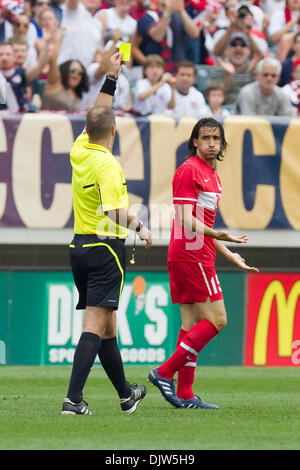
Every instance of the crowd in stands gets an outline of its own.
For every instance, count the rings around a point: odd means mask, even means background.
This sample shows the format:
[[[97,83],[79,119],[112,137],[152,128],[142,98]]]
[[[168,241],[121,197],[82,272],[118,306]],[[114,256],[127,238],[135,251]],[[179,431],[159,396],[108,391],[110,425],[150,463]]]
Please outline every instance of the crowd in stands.
[[[220,120],[231,114],[281,116],[300,116],[300,0],[37,0],[0,0],[0,110],[6,112],[53,112],[84,113],[95,100],[105,78],[110,58],[118,49],[120,42],[131,42],[132,54],[130,61],[123,65],[113,103],[116,114],[124,115],[146,116],[150,114],[165,114],[169,116],[201,118],[208,115]]]

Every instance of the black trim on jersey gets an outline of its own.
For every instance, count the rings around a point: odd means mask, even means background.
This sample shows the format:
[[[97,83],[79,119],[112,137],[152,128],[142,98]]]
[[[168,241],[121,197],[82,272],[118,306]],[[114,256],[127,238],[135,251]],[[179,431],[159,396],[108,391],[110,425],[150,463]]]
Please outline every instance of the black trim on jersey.
[[[100,202],[101,210],[104,215],[103,206],[101,192],[100,186],[98,182],[98,190]]]
[[[94,184],[95,183],[83,186],[83,189],[89,188],[94,186]]]
[[[107,153],[107,152],[101,149],[93,148],[91,148],[86,145],[85,148],[91,150],[95,150],[103,153]]]

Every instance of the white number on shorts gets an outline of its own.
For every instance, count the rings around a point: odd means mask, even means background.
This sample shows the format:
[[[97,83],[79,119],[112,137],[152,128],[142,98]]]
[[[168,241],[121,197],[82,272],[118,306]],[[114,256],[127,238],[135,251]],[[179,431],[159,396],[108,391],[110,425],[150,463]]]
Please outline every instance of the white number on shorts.
[[[214,276],[210,278],[212,279],[210,281],[214,294],[216,294],[219,292],[217,291],[222,292],[221,286],[219,281],[217,275]]]

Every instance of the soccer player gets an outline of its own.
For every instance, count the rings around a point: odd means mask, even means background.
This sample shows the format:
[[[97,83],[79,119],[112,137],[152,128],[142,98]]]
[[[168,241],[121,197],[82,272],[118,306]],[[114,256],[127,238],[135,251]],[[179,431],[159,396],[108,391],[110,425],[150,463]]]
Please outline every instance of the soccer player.
[[[173,181],[173,200],[175,208],[175,215],[168,252],[168,267],[172,302],[180,305],[182,323],[175,352],[159,367],[151,371],[148,377],[151,383],[158,387],[164,398],[174,406],[178,408],[218,408],[218,406],[204,403],[199,396],[193,393],[193,385],[198,353],[226,326],[227,318],[222,291],[215,269],[216,250],[241,269],[252,272],[258,272],[257,268],[248,266],[238,253],[233,253],[224,245],[223,241],[246,243],[248,240],[246,236],[234,237],[226,231],[218,231],[213,228],[217,208],[221,197],[222,189],[220,179],[214,168],[216,160],[222,160],[226,144],[223,126],[214,118],[203,118],[198,121],[193,129],[188,143],[189,157],[176,171]],[[173,376],[178,372],[178,385],[176,394]]]
[[[116,312],[124,281],[126,265],[126,257],[124,243],[128,233],[128,227],[136,231],[141,239],[146,241],[146,249],[151,246],[151,233],[141,222],[128,213],[128,199],[126,182],[121,166],[112,154],[112,149],[116,130],[114,113],[111,106],[121,65],[122,54],[116,53],[111,59],[109,71],[96,103],[87,113],[85,130],[77,139],[73,145],[70,155],[72,167],[72,185],[74,212],[74,238],[70,246],[70,258],[74,280],[79,293],[79,299],[76,309],[85,309],[82,333],[75,352],[72,371],[67,395],[63,402],[62,414],[92,414],[82,396],[82,391],[97,354],[105,371],[119,395],[122,412],[130,413],[134,412],[138,403],[147,393],[144,385],[131,385],[126,381],[121,356],[116,341]]]

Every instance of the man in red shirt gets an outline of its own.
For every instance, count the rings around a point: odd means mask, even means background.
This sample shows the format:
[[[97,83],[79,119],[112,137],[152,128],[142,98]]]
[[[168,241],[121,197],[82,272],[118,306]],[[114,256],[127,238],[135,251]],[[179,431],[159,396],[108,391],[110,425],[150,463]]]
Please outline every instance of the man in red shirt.
[[[220,179],[214,168],[216,159],[222,160],[226,144],[223,126],[213,118],[203,118],[197,122],[192,131],[189,141],[189,158],[177,169],[173,181],[173,200],[175,208],[175,214],[168,254],[168,267],[172,302],[180,305],[182,323],[175,351],[169,359],[159,367],[151,371],[148,377],[151,383],[158,387],[165,399],[177,408],[218,408],[218,406],[204,403],[192,390],[198,354],[206,345],[213,338],[226,326],[227,316],[222,291],[215,269],[216,250],[241,269],[252,272],[258,272],[257,268],[248,266],[238,253],[233,253],[224,245],[223,241],[245,243],[249,240],[246,235],[235,237],[226,232],[213,229],[216,213],[222,190]],[[173,377],[178,370],[178,386],[176,395]]]

